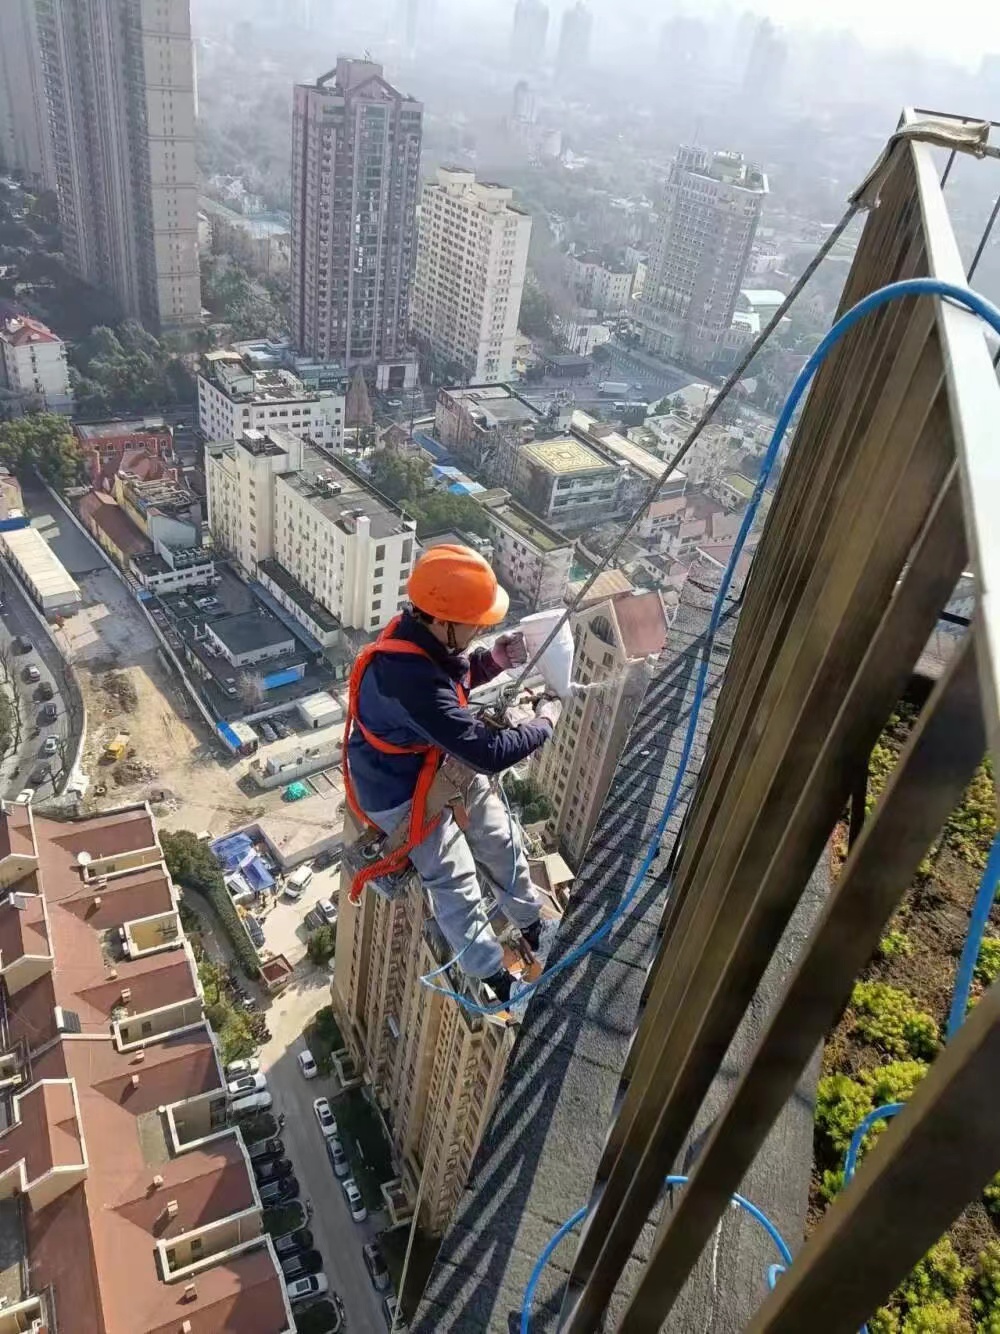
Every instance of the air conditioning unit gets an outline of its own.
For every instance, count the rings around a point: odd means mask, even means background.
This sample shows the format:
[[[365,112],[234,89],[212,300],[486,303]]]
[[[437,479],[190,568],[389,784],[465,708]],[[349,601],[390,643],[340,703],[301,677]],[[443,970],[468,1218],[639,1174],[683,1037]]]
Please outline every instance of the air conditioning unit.
[[[102,899],[100,895],[96,895],[93,902],[95,909],[100,908],[102,903]]]
[[[195,1283],[190,1282],[185,1285],[183,1290],[182,1299],[186,1302],[190,1302],[195,1300],[197,1296],[197,1288]],[[185,1322],[190,1325],[191,1322]]]
[[[171,1218],[175,1217],[179,1211],[179,1203],[175,1200],[168,1200],[166,1207],[167,1216]]]
[[[121,999],[123,1003],[129,1002],[131,998],[131,991],[130,987],[123,987],[121,991]]]
[[[164,1181],[163,1175],[157,1174],[152,1179],[152,1185],[154,1189],[162,1188]]]
[[[131,1075],[131,1085],[133,1089],[138,1088],[140,1083],[140,1076],[137,1072]]]

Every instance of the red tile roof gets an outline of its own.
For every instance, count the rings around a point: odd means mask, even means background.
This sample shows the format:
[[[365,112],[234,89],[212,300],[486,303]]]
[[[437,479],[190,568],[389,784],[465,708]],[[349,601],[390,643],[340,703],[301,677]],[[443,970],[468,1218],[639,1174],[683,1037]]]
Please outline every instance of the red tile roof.
[[[29,316],[21,316],[4,321],[0,328],[0,337],[11,346],[17,348],[34,344],[54,344],[61,341],[47,326]]]
[[[127,557],[147,555],[152,553],[152,544],[112,497],[100,492],[90,491],[78,500],[78,509],[85,524],[92,529],[98,529],[105,534],[117,550]]]

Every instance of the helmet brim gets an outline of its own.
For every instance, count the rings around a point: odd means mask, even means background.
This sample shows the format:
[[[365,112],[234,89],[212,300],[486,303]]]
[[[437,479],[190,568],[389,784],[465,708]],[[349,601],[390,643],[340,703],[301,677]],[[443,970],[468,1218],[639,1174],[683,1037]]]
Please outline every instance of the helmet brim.
[[[505,589],[498,583],[495,598],[493,604],[487,613],[478,621],[481,626],[495,626],[504,620],[509,610],[509,596]]]

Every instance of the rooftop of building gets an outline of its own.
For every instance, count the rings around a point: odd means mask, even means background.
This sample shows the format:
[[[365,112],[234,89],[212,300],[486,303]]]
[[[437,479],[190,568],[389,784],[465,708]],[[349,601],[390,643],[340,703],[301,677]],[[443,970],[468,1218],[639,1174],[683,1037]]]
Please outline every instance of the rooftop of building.
[[[326,606],[313,597],[277,560],[271,559],[259,562],[258,567],[260,574],[268,577],[298,606],[313,623],[325,631],[332,631],[340,628],[341,623]]]
[[[155,552],[151,555],[134,558],[133,565],[141,572],[151,575],[162,574],[205,566],[213,565],[216,557],[213,549],[201,548],[171,549],[169,562],[160,554]]]
[[[235,403],[283,403],[304,401],[317,402],[317,393],[309,388],[290,370],[282,366],[259,367],[249,355],[230,349],[221,349],[204,354],[201,375]]]
[[[35,527],[6,530],[0,535],[0,543],[4,544],[14,560],[27,574],[36,588],[44,597],[79,596],[79,586],[59,560],[43,536]]]
[[[61,342],[58,336],[40,321],[26,315],[8,318],[0,322],[0,338],[13,348],[44,344],[57,344]]]
[[[571,416],[570,427],[573,432],[578,431],[600,448],[610,452],[621,461],[630,465],[651,480],[658,481],[668,472],[665,462],[610,426],[580,410],[574,410]],[[681,469],[675,469],[670,473],[668,481],[672,487],[679,488],[686,482],[686,475]]]
[[[74,424],[73,430],[82,443],[95,443],[104,441],[123,440],[144,434],[160,434],[172,431],[162,417],[148,417],[119,421],[110,421],[87,424]]]
[[[209,629],[232,653],[238,655],[258,649],[275,648],[288,642],[295,645],[295,637],[288,628],[276,619],[265,617],[254,611],[224,617],[212,622]]]
[[[153,545],[114,498],[105,493],[90,491],[81,497],[77,503],[78,510],[85,523],[92,523],[105,534],[111,543],[128,558],[140,558],[151,554]]]
[[[537,440],[524,444],[519,451],[518,459],[523,459],[554,476],[558,476],[590,472],[597,473],[616,469],[618,465],[611,459],[602,455],[575,436],[563,436],[543,441]]]
[[[317,512],[346,532],[355,532],[358,519],[367,518],[372,538],[384,538],[413,531],[414,522],[407,519],[394,503],[384,496],[343,460],[308,445],[303,448],[303,466],[300,472],[280,474],[280,481],[308,501]]]
[[[120,475],[129,498],[141,511],[156,511],[164,515],[188,517],[188,513],[199,500],[185,482],[162,477],[148,478],[131,475],[122,471]]]
[[[461,387],[448,387],[439,391],[455,402],[465,407],[479,423],[490,429],[500,425],[534,424],[542,420],[542,413],[507,384],[496,383]]]
[[[475,498],[496,520],[512,530],[520,537],[526,540],[538,551],[545,554],[562,549],[571,550],[573,546],[572,540],[543,522],[530,511],[516,501],[505,490],[497,489],[481,492]]]

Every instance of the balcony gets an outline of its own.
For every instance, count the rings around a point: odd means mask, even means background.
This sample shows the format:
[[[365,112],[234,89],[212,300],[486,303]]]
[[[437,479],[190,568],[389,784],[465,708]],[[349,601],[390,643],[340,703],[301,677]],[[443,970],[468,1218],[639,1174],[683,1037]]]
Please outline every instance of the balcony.
[[[986,753],[1000,757],[998,470],[995,438],[1000,392],[982,324],[954,303],[908,297],[862,319],[828,356],[806,401],[741,604],[727,606],[713,644],[707,641],[710,601],[696,590],[682,604],[601,814],[553,958],[592,934],[634,884],[637,901],[610,938],[551,980],[531,1001],[473,1171],[412,1330],[500,1334],[521,1309],[527,1274],[560,1220],[589,1211],[542,1271],[533,1306],[531,1334],[747,1328],[752,1334],[857,1331],[1000,1168],[994,1102],[1000,1071],[1000,983],[987,990],[804,1243],[818,1045],[833,1028],[905,891]],[[949,157],[925,142],[901,140],[892,148],[848,278],[842,309],[897,279],[931,276],[962,286],[966,279],[940,179]],[[870,810],[857,797],[872,753],[966,569],[977,601]],[[767,1270],[777,1255],[766,1233],[734,1221],[730,1197],[739,1190],[778,1220],[795,1256],[769,1289]],[[829,842],[852,796],[858,822],[847,859],[831,887]],[[708,687],[686,774],[676,769],[703,663]],[[990,174],[992,200],[1000,182],[991,154],[970,169]],[[659,816],[675,783],[681,799],[662,830]],[[686,1173],[685,1187],[664,1195],[666,1174]]]

